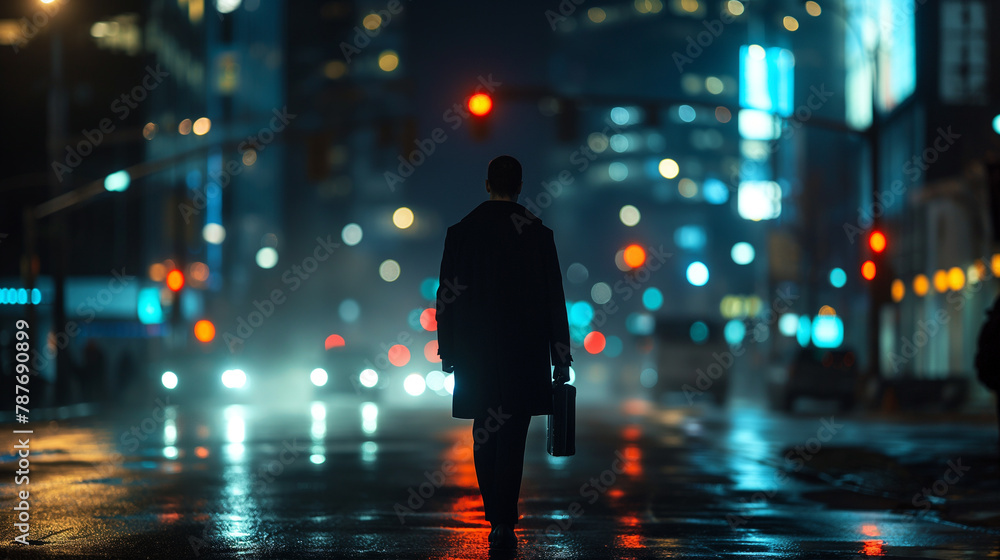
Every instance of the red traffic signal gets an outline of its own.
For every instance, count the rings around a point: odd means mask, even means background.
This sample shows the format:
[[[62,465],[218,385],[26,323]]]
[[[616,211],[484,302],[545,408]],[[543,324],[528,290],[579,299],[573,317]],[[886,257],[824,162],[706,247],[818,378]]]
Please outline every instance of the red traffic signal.
[[[874,262],[869,259],[862,264],[861,271],[862,276],[867,280],[871,281],[875,278],[876,274],[876,266]]]
[[[467,105],[469,112],[473,115],[479,117],[483,117],[490,113],[493,105],[492,98],[488,95],[484,93],[476,93],[469,98]]]
[[[173,269],[166,275],[166,283],[168,288],[172,291],[177,292],[181,290],[185,282],[184,274],[179,270]]]
[[[881,231],[875,230],[869,234],[868,242],[869,240],[869,248],[876,253],[882,253],[886,249],[887,243],[886,236]]]

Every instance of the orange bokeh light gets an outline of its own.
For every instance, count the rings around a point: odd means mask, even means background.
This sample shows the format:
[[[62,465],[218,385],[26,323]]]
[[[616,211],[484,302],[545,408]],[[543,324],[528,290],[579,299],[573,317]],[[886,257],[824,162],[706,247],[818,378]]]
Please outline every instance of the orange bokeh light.
[[[870,247],[875,253],[880,253],[885,250],[887,243],[885,235],[881,232],[876,230],[872,232],[869,237],[869,243]]]
[[[477,93],[470,97],[468,101],[468,109],[473,115],[481,117],[484,116],[490,112],[492,108],[492,100],[489,95],[482,93]]]
[[[201,342],[211,342],[214,338],[216,334],[216,329],[214,325],[211,321],[203,319],[196,322],[194,329],[194,334],[197,340]]]
[[[184,281],[185,281],[183,273],[179,270],[173,268],[166,276],[166,282],[167,286],[170,290],[175,292],[180,290],[184,285]]]
[[[330,334],[325,340],[325,350],[329,350],[332,348],[345,346],[346,342],[342,336],[337,334]]]
[[[398,367],[406,366],[410,359],[410,352],[408,348],[401,344],[391,346],[388,352],[388,359],[390,363]]]
[[[419,320],[422,327],[428,331],[437,331],[436,308],[427,308],[421,312]]]
[[[425,344],[424,349],[424,355],[427,360],[432,363],[437,363],[441,361],[441,359],[438,355],[438,340],[431,340]]]
[[[604,335],[598,331],[593,331],[585,336],[584,343],[585,349],[592,354],[596,354],[600,352],[605,348],[606,340]]]
[[[161,263],[155,263],[150,266],[149,273],[150,279],[156,282],[160,282],[164,280],[166,276],[166,267]]]
[[[862,276],[867,280],[873,280],[876,275],[876,267],[874,262],[868,260],[863,263],[861,270]]]
[[[642,247],[636,244],[633,244],[626,247],[623,254],[623,259],[626,265],[632,268],[637,268],[643,265],[646,259],[646,252]]]

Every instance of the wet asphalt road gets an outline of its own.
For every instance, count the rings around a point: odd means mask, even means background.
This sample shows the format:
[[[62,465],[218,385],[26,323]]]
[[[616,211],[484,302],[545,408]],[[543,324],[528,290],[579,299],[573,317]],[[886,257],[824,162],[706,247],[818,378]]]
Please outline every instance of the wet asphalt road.
[[[416,407],[418,400],[367,404],[352,394],[308,402],[229,405],[134,403],[131,409],[82,418],[33,422],[30,446],[30,486],[14,486],[13,423],[0,426],[7,436],[0,476],[1,532],[3,558],[488,558],[488,524],[484,519],[472,459],[471,421],[452,419],[446,405]],[[637,399],[612,406],[580,405],[577,456],[557,459],[545,455],[543,416],[532,419],[521,494],[518,558],[816,558],[1000,558],[1000,497],[994,424],[932,418],[918,420],[817,412],[790,416],[750,407],[655,407]],[[13,545],[15,492],[30,489],[30,546]]]

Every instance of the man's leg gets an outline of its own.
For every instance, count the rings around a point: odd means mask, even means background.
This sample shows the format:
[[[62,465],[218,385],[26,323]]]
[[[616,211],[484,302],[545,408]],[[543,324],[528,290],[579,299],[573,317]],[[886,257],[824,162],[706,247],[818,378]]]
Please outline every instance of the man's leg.
[[[495,485],[496,475],[495,468],[497,460],[497,435],[489,432],[484,425],[488,416],[474,419],[473,426],[473,439],[474,461],[478,482],[484,505],[485,518],[493,524],[497,522],[494,511],[495,505]]]
[[[526,437],[531,418],[529,414],[520,415],[516,414],[502,422],[495,434],[491,434],[497,441],[494,496],[496,503],[493,511],[497,517],[496,522],[508,524],[513,527],[517,523],[518,517],[517,506],[522,477]]]

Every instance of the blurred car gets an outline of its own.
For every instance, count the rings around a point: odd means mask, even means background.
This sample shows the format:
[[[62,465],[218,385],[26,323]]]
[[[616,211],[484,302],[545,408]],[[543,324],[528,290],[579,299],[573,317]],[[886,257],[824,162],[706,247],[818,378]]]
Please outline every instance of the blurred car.
[[[849,348],[833,349],[819,348],[811,345],[798,351],[787,368],[787,374],[783,382],[774,388],[779,406],[786,411],[792,411],[798,398],[803,397],[837,401],[841,409],[848,410],[854,407],[861,380],[855,352]]]

